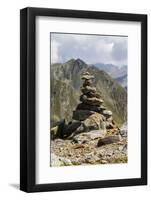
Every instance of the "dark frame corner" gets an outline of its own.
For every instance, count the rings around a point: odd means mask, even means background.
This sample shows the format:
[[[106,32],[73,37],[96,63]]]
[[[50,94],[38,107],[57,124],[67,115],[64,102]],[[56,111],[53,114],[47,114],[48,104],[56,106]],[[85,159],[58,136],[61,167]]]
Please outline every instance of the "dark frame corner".
[[[143,185],[147,185],[147,15],[139,14],[134,14],[120,13],[85,11],[56,9],[40,8],[29,8],[31,7],[20,10],[20,190],[27,192],[35,192],[78,189],[102,188],[107,187],[119,187],[124,186]],[[136,178],[130,179],[97,181],[79,182],[66,183],[48,184],[35,184],[35,168],[36,170],[35,161],[35,99],[35,72],[36,68],[35,63],[35,20],[36,16],[47,16],[77,18],[94,19],[113,20],[141,22],[141,178]]]

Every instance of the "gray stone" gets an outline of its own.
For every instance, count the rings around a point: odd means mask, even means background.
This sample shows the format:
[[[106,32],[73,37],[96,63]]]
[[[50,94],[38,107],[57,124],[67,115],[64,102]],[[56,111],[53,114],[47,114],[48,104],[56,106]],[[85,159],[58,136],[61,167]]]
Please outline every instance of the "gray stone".
[[[95,87],[87,86],[86,87],[82,87],[81,90],[83,94],[87,94],[89,92],[94,92],[95,93],[96,92],[96,88]]]
[[[99,138],[103,138],[105,136],[106,132],[103,130],[96,130],[94,131],[95,130],[87,132],[86,132],[78,134],[73,137],[73,141],[76,143],[81,144],[87,143],[91,141]]]
[[[55,139],[57,137],[58,127],[59,126],[54,126],[56,127],[51,128],[51,133],[50,131],[51,135],[51,139]]]
[[[99,93],[95,92],[88,92],[87,95],[88,97],[92,97],[101,98],[101,95]]]
[[[76,110],[74,111],[73,112],[73,117],[71,117],[75,120],[83,121],[89,117],[90,115],[94,114],[94,111],[84,110]]]
[[[66,124],[65,120],[60,120],[62,121],[59,121],[57,126],[53,128],[51,128],[51,135],[52,137],[51,136],[52,139],[57,138],[63,138],[64,136],[64,130],[66,126]]]
[[[99,140],[97,145],[98,147],[101,146],[108,144],[115,143],[121,141],[121,136],[119,135],[114,135],[112,136],[108,136],[104,138],[102,138]]]
[[[92,80],[85,80],[83,84],[83,87],[90,86],[92,85]]]
[[[86,104],[96,106],[100,106],[104,101],[101,99],[94,97],[90,97],[90,98],[85,95],[81,95],[80,97],[80,101],[81,101]]]
[[[85,80],[94,79],[94,76],[92,75],[83,75],[82,78],[83,79]]]
[[[111,129],[114,128],[114,124],[113,126],[112,122],[110,122],[106,121],[105,124],[106,122],[106,127],[107,129]]]
[[[107,119],[107,121],[112,123],[113,117],[111,116],[110,115]]]
[[[106,164],[109,163],[105,160],[101,160],[101,164]]]
[[[106,107],[102,105],[100,107],[101,112],[102,111],[106,110]]]
[[[120,129],[120,135],[123,137],[127,137],[127,123],[124,123],[122,127]]]
[[[65,130],[64,131],[65,135],[69,136],[70,135],[78,129],[79,126],[80,128],[81,122],[79,121],[73,120],[72,123],[70,123],[67,125]]]
[[[96,112],[95,113],[90,116],[90,117],[83,121],[83,125],[85,129],[85,133],[86,132],[93,130],[100,130],[101,126],[101,125],[103,121],[101,114],[100,114]]]
[[[91,74],[87,71],[85,72],[83,72],[82,75],[89,75]]]
[[[97,106],[85,104],[84,103],[80,103],[80,105],[79,103],[76,109],[79,110],[88,110],[98,112],[100,113],[101,112],[101,108]]]
[[[108,110],[104,110],[103,113],[105,116],[112,116],[112,112]]]
[[[72,165],[72,163],[69,159],[62,157],[60,157],[56,155],[53,153],[51,153],[51,165],[52,167],[63,166],[68,166]]]

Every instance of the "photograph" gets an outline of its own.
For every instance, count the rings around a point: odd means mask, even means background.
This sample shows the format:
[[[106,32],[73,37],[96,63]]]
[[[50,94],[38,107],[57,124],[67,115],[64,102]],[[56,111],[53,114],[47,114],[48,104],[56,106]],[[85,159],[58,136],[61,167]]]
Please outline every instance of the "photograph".
[[[128,35],[107,35],[76,33],[50,32],[50,167],[74,166],[99,165],[123,164],[128,163],[128,117],[127,106],[128,102],[127,98],[128,90]]]
[[[147,185],[147,65],[147,14],[142,14],[93,11],[28,7],[21,10],[20,47],[20,138],[20,190],[27,192],[39,192],[84,189],[118,187]]]

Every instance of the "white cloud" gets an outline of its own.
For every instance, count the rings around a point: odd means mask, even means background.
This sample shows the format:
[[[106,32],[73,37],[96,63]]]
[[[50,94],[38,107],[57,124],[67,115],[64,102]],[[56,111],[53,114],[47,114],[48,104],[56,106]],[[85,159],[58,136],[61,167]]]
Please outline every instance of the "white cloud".
[[[51,62],[54,63],[58,62],[60,60],[59,57],[59,46],[60,46],[58,42],[54,39],[55,40],[51,40]]]
[[[85,62],[94,64],[99,62],[104,63],[110,63],[121,66],[127,64],[127,37],[111,36],[92,35],[64,34],[57,34],[53,33],[52,35],[51,33],[51,58],[53,63],[56,62],[65,62],[70,59],[73,58],[79,58],[84,60]]]

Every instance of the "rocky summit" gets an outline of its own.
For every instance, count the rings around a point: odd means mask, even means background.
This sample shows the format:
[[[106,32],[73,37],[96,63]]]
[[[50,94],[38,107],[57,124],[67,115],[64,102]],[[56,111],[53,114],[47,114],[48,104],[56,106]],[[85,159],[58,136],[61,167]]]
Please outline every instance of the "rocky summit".
[[[101,94],[96,90],[95,83],[95,79],[94,75],[87,71],[86,71],[81,74],[82,85],[81,88],[81,94],[79,98],[80,103],[76,107],[76,108],[72,113],[72,120],[67,123],[65,119],[61,121],[56,126],[51,129],[51,166],[81,165],[86,164],[96,164],[119,163],[123,163],[127,162],[127,134],[125,125],[121,131],[116,123],[113,118],[112,111],[107,109],[106,106],[103,105],[104,101]]]

